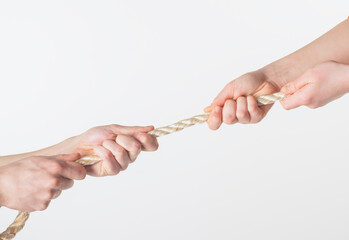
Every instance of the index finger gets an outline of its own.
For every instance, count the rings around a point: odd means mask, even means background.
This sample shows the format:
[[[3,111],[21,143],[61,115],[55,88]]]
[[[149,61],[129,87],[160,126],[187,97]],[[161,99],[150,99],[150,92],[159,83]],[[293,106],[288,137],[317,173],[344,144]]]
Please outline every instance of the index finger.
[[[137,133],[141,132],[146,133],[153,130],[154,128],[154,126],[125,126],[115,125],[111,125],[112,129],[113,132],[118,135],[120,134],[125,135],[130,135],[135,136]]]

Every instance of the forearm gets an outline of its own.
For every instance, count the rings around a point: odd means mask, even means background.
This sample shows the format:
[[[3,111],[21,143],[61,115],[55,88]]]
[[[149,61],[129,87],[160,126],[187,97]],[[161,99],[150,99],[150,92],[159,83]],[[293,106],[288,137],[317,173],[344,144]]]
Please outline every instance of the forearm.
[[[51,156],[59,154],[71,153],[75,150],[70,148],[72,147],[70,146],[74,146],[74,142],[78,140],[75,136],[65,140],[55,145],[39,150],[31,152],[19,154],[5,156],[1,156],[0,159],[0,166],[3,166],[14,162],[19,160],[33,156]]]
[[[335,27],[325,34],[304,47],[289,55],[268,65],[261,69],[269,79],[272,79],[273,83],[280,88],[287,83],[293,80],[309,69],[320,63],[331,61],[339,62],[345,64],[349,64],[349,18]]]

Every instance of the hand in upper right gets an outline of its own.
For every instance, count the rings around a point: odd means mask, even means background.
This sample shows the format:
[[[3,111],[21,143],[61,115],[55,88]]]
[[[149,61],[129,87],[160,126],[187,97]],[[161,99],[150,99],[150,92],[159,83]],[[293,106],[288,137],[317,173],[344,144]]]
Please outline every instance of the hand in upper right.
[[[73,187],[74,181],[84,179],[86,175],[86,171],[84,167],[74,161],[80,158],[80,154],[73,154],[71,155],[59,155],[51,157],[46,157],[42,156],[38,157],[31,157],[11,163],[0,168],[0,205],[13,209],[30,212],[33,211],[45,210],[48,206],[51,200],[57,198],[63,190]]]
[[[262,120],[273,105],[270,105],[258,107],[255,97],[277,92],[279,89],[263,72],[259,71],[248,73],[232,81],[225,86],[213,101],[210,106],[206,107],[204,111],[211,113],[207,122],[210,129],[215,130],[219,128],[223,122],[227,124],[241,123],[245,124],[250,123],[256,123]]]

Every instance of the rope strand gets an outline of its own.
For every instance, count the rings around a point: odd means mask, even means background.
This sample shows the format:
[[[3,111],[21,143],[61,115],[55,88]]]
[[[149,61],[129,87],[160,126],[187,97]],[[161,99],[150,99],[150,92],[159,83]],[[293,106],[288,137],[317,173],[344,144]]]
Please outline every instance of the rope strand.
[[[206,122],[210,114],[206,113],[206,114],[197,115],[193,117],[186,119],[180,121],[173,124],[155,129],[148,133],[154,136],[158,137],[174,133],[182,130],[189,127]],[[24,226],[26,222],[29,217],[29,212],[19,212],[13,223],[2,233],[0,235],[0,240],[9,240],[13,239],[16,235]],[[286,96],[281,93],[275,93],[273,94],[256,97],[257,102],[259,106],[271,104],[284,98]],[[92,156],[87,156],[83,157],[76,161],[81,164],[86,166],[88,165],[92,165],[102,160],[99,156],[95,155],[90,155]]]

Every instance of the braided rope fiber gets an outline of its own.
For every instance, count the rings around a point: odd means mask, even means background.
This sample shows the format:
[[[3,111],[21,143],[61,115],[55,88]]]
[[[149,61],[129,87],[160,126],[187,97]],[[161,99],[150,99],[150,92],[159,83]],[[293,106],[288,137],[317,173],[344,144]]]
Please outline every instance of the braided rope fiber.
[[[182,120],[173,124],[155,129],[148,133],[154,136],[158,137],[174,133],[182,130],[189,127],[206,122],[209,116],[209,113],[204,113],[206,114],[197,115],[187,119]],[[13,239],[16,235],[24,226],[26,222],[29,217],[29,212],[19,212],[13,223],[2,233],[0,235],[0,240],[8,240]],[[284,98],[284,94],[280,93],[275,93],[273,94],[256,97],[257,102],[259,106],[271,104]],[[90,156],[86,156],[76,161],[81,164],[86,166],[88,165],[92,165],[102,160],[99,156],[92,155]]]

